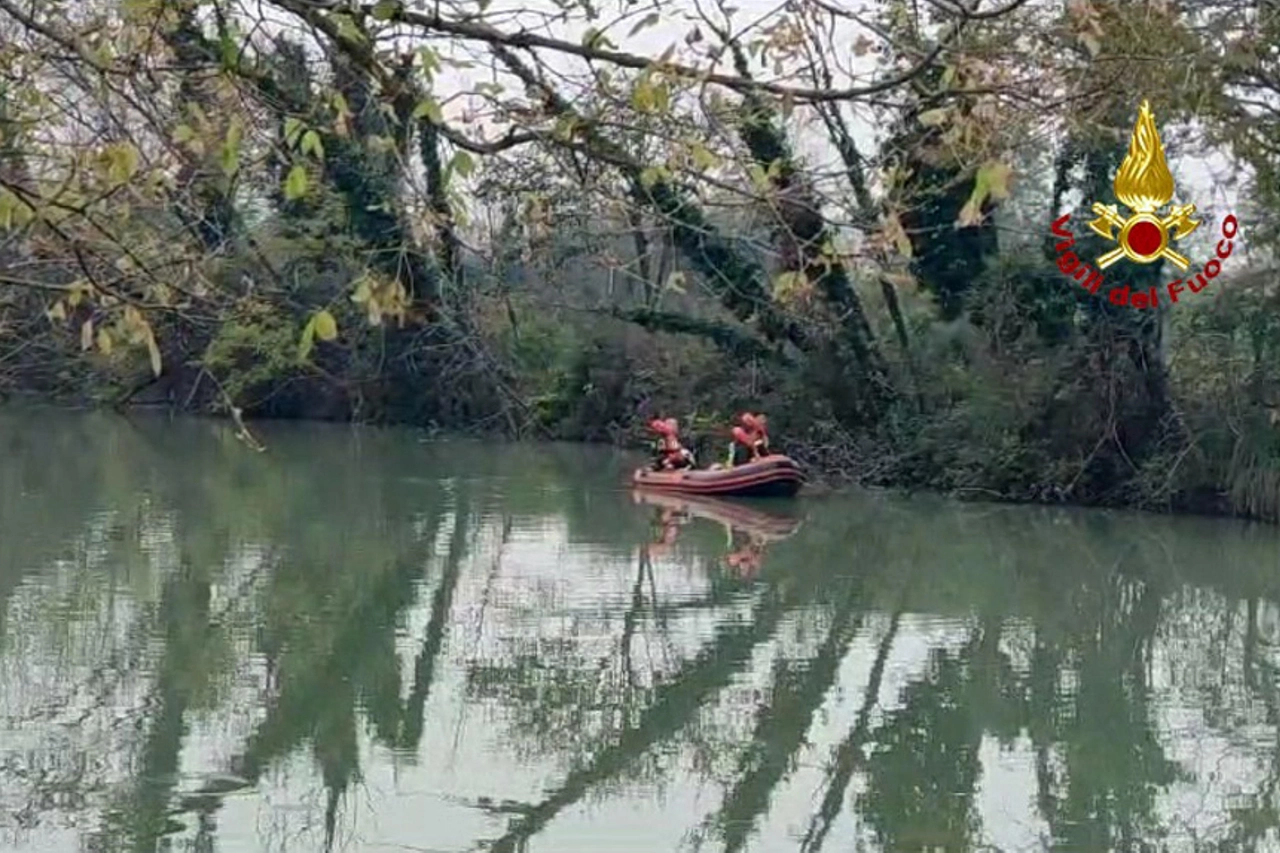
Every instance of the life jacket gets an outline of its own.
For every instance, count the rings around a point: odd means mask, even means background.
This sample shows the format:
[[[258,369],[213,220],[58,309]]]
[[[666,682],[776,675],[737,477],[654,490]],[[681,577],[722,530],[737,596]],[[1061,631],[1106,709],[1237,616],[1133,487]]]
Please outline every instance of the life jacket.
[[[739,417],[744,429],[736,426],[734,430],[735,439],[738,439],[739,433],[743,433],[746,438],[741,442],[751,449],[753,455],[759,456],[768,455],[769,447],[765,415],[759,414],[745,413]]]
[[[656,444],[657,455],[673,462],[687,458],[691,456],[678,439],[678,421],[671,419],[662,420],[656,419],[650,422],[650,428],[659,434],[659,438]]]

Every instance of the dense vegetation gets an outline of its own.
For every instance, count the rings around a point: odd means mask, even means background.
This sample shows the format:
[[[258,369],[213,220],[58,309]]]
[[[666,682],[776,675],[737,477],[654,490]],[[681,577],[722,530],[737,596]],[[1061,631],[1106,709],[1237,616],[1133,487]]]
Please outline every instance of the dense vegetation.
[[[1008,2],[1001,6],[955,0],[720,5],[555,2],[555,13],[535,14],[478,2],[353,4],[268,0],[251,11],[230,0],[123,0],[119,3],[0,0],[0,393],[231,414],[249,444],[254,417],[333,418],[587,440],[632,440],[640,419],[663,412],[710,438],[740,406],[766,409],[788,449],[825,471],[870,483],[932,488],[985,497],[1186,508],[1280,519],[1277,281],[1269,263],[1276,238],[1280,10],[1269,0]],[[1093,200],[1109,200],[1142,98],[1148,98],[1175,161],[1222,153],[1238,180],[1239,210],[1200,210],[1203,226],[1179,251],[1207,259],[1225,213],[1237,213],[1250,264],[1238,253],[1208,290],[1150,312],[1109,305],[1060,274],[1048,223],[1068,211],[1083,259],[1105,251],[1085,226]],[[1163,262],[1125,272],[1134,285],[1170,281],[1180,273]]]

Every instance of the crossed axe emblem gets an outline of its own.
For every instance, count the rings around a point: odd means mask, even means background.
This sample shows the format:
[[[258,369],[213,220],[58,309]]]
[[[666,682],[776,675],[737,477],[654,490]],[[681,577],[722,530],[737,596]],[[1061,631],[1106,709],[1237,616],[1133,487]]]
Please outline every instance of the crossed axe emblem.
[[[1116,206],[1095,202],[1091,208],[1098,218],[1090,222],[1089,226],[1095,233],[1111,242],[1118,243],[1117,247],[1101,255],[1096,262],[1100,269],[1105,269],[1125,256],[1136,263],[1150,263],[1163,257],[1185,272],[1190,266],[1190,260],[1170,247],[1170,229],[1174,231],[1171,240],[1180,240],[1195,231],[1201,223],[1192,217],[1195,212],[1195,204],[1187,204],[1174,207],[1166,217],[1159,217],[1150,212],[1143,211],[1125,218],[1120,215]]]

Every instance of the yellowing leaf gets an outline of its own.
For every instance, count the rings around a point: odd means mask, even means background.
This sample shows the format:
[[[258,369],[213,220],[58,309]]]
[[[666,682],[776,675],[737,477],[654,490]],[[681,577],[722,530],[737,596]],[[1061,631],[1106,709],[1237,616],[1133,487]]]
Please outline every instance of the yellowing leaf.
[[[988,161],[978,171],[976,179],[982,181],[986,187],[991,197],[997,200],[1004,200],[1009,198],[1009,182],[1012,175],[1012,168],[1000,161]]]
[[[296,200],[306,195],[308,184],[308,177],[305,167],[301,164],[295,164],[287,175],[284,188],[284,195],[287,200]]]
[[[1007,165],[997,161],[987,161],[976,171],[974,178],[974,187],[968,200],[959,212],[956,222],[958,227],[974,227],[983,221],[983,206],[989,198],[998,201],[1009,197],[1009,181],[1012,171]]]
[[[172,139],[177,144],[181,144],[186,143],[194,139],[196,134],[194,129],[190,126],[185,124],[181,124],[174,128]]]
[[[641,112],[650,112],[655,106],[654,92],[653,87],[649,84],[647,80],[642,79],[636,83],[633,90],[631,100],[632,107]]]
[[[106,328],[98,329],[97,338],[97,346],[100,352],[105,355],[110,355],[113,348],[113,340],[110,334]]]
[[[148,324],[146,327],[145,337],[150,363],[153,373],[157,378],[162,374],[162,367],[161,354],[153,332]]]
[[[778,299],[785,300],[803,290],[808,284],[807,276],[802,271],[786,271],[776,276],[773,281],[773,293]]]
[[[64,303],[58,299],[46,313],[48,317],[51,321],[65,321],[67,316]]]
[[[639,179],[642,185],[646,189],[650,189],[664,178],[666,170],[662,167],[648,167],[641,172]]]
[[[915,119],[925,127],[937,127],[947,123],[947,118],[950,117],[950,111],[945,108],[939,108],[935,110],[925,110]]]
[[[91,318],[84,321],[81,327],[81,347],[82,351],[88,351],[93,347],[94,337],[94,325]]]
[[[913,246],[899,218],[896,213],[890,213],[884,218],[882,230],[883,239],[897,251],[901,256],[911,258],[913,253]]]
[[[656,111],[661,112],[665,112],[669,109],[670,103],[670,89],[664,84],[659,84],[653,87],[653,106]]]
[[[68,287],[65,299],[68,307],[73,309],[79,306],[80,304],[90,291],[90,286],[83,282],[76,282]]]
[[[938,108],[922,112],[918,117],[920,124],[926,127],[934,127],[944,124],[947,120],[950,112],[944,108]]]
[[[719,158],[704,145],[700,143],[696,143],[692,150],[692,160],[696,168],[700,170],[708,170],[719,166]]]
[[[315,331],[315,335],[319,340],[327,342],[333,341],[337,338],[338,332],[336,321],[332,314],[326,310],[321,310],[314,315],[311,321],[314,325]]]
[[[360,279],[354,293],[350,296],[351,301],[357,304],[367,303],[372,298],[372,288],[369,278],[366,276]]]
[[[972,196],[961,209],[958,214],[956,221],[956,226],[962,228],[974,227],[981,224],[983,217],[981,203],[976,201]]]
[[[125,183],[135,175],[139,166],[140,156],[136,147],[127,142],[110,145],[104,152],[107,174],[109,178],[117,183]]]

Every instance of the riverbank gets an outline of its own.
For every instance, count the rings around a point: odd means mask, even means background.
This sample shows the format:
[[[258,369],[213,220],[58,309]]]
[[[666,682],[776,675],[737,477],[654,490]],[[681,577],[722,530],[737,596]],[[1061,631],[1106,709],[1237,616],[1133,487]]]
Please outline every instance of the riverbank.
[[[929,494],[965,502],[1031,506],[1062,506],[1135,510],[1157,514],[1239,519],[1276,524],[1276,519],[1263,512],[1250,513],[1233,508],[1229,493],[1174,494],[1162,503],[1134,491],[1095,496],[1073,495],[1049,484],[1002,491],[979,484],[953,484],[943,487],[910,475],[911,457],[893,455],[887,442],[849,436],[845,442],[834,441],[832,435],[811,428],[797,436],[780,429],[773,433],[777,446],[804,466],[808,479],[803,496],[832,496],[859,489],[896,494]],[[199,413],[181,412],[155,400],[114,407],[74,405],[14,395],[1,408],[64,412],[101,410],[148,417],[192,417],[226,424],[250,452],[270,452],[270,440],[262,437],[263,428],[292,423],[350,423],[369,430],[412,430],[427,440],[465,439],[509,443],[532,439],[591,449],[604,447],[633,453],[635,466],[645,463],[649,438],[645,420],[637,419],[613,431],[610,438],[583,438],[543,429],[514,436],[495,422],[488,428],[452,429],[386,421],[362,422],[333,418],[246,418],[211,412]],[[725,443],[711,426],[684,435],[696,450],[701,464],[721,456]],[[773,417],[786,423],[786,409]],[[728,419],[715,422],[724,433]],[[705,417],[692,422],[711,421]]]

